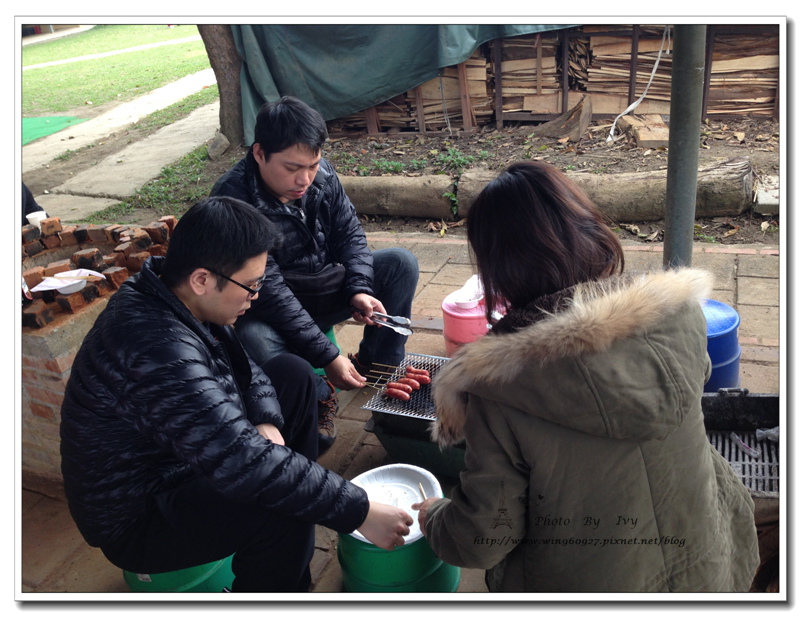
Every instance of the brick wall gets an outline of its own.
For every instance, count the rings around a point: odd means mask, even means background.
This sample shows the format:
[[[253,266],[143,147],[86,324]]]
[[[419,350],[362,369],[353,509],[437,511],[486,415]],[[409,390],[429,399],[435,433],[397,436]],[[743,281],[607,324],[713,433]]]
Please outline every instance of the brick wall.
[[[22,273],[29,290],[33,288],[46,277],[62,271],[85,268],[102,273],[106,277],[98,282],[91,281],[80,291],[67,295],[55,291],[33,292],[22,308],[21,365],[22,468],[23,486],[49,494],[59,493],[61,484],[59,435],[60,409],[74,358],[86,334],[114,291],[152,255],[164,255],[176,218],[169,216],[143,227],[81,225],[64,227],[56,216],[42,221],[41,229],[31,225],[22,227]]]

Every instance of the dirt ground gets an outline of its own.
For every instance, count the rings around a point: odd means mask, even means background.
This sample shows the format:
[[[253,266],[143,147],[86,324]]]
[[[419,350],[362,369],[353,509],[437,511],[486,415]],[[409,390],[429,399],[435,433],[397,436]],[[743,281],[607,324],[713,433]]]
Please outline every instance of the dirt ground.
[[[498,130],[488,125],[473,133],[392,133],[376,136],[361,133],[350,135],[332,132],[324,153],[341,175],[423,175],[443,173],[456,177],[463,169],[478,166],[499,170],[516,161],[526,159],[543,160],[561,169],[607,174],[667,169],[668,149],[648,149],[637,147],[633,139],[617,131],[617,138],[612,144],[606,142],[611,124],[594,122],[579,142],[532,136],[532,124],[515,123]],[[771,119],[744,118],[735,120],[708,121],[701,126],[700,166],[735,157],[749,157],[757,176],[778,175],[780,165],[779,123]],[[53,161],[46,170],[39,170],[34,177],[22,178],[36,195],[64,182],[72,175],[89,168],[98,161],[145,137],[148,133],[134,126],[108,137],[103,141]],[[697,242],[779,244],[778,217],[767,218],[749,212],[740,216],[697,220],[695,228]],[[366,231],[440,232],[442,222],[422,219],[363,216],[362,223]],[[622,239],[644,242],[663,241],[663,220],[620,225],[615,229]],[[210,188],[217,178],[245,153],[244,148],[228,152],[218,161],[208,160],[200,177],[193,180]],[[456,220],[445,222],[447,236],[464,237],[467,229],[463,221]],[[143,223],[152,220],[152,212],[142,212]],[[138,223],[135,213],[128,220],[117,222]]]

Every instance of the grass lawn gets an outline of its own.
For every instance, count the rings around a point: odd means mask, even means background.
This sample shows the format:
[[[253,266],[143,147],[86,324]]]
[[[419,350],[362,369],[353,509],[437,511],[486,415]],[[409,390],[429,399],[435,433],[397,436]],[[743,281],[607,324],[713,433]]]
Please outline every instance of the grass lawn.
[[[50,67],[33,68],[22,72],[22,112],[25,118],[69,112],[79,116],[80,110],[114,101],[123,102],[142,95],[185,76],[210,67],[203,42],[199,40],[57,65]],[[190,37],[197,34],[197,26],[180,26],[172,29],[159,25],[115,25],[97,27],[82,33],[23,47],[23,66],[133,47],[147,43]]]

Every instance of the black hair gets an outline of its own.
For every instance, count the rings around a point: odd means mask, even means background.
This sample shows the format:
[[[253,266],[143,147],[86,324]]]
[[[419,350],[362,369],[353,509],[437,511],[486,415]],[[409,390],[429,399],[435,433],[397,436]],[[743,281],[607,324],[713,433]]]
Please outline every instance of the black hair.
[[[539,297],[557,292],[583,282],[600,279],[624,271],[624,254],[619,240],[604,220],[602,213],[579,186],[565,174],[549,164],[533,161],[513,164],[485,187],[476,198],[468,212],[468,238],[484,290],[488,319],[493,311],[505,307],[522,308]]]
[[[315,154],[319,153],[328,138],[327,126],[321,114],[299,99],[289,96],[285,96],[275,102],[266,102],[260,109],[257,115],[254,133],[254,142],[259,144],[262,149],[267,161],[272,153],[280,152],[296,145],[301,145],[307,147]]]
[[[220,196],[207,198],[193,205],[180,219],[171,236],[161,274],[162,281],[171,289],[181,284],[198,268],[206,268],[224,276],[229,276],[241,269],[248,260],[272,250],[279,241],[279,233],[273,224],[255,208],[247,203],[233,198]],[[227,281],[219,276],[218,288],[222,288]]]

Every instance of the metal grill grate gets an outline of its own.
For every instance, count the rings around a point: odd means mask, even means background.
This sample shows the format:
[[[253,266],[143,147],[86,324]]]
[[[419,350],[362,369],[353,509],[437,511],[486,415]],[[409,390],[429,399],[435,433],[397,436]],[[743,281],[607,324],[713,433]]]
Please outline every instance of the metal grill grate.
[[[731,431],[707,431],[708,438],[712,444],[730,464],[736,474],[740,477],[747,488],[753,492],[776,496],[779,492],[779,449],[777,443],[769,440],[760,441],[756,439],[755,432],[735,432],[745,445],[760,453],[757,459],[740,448],[731,437]]]
[[[412,393],[409,401],[402,401],[386,397],[384,393],[379,391],[365,404],[363,408],[371,411],[430,420],[435,420],[435,409],[431,394],[431,385],[423,385],[420,389]],[[368,381],[377,388],[382,388],[388,383],[404,376],[406,367],[410,365],[416,368],[428,370],[432,379],[438,371],[449,359],[440,357],[409,353],[398,367],[388,375],[368,375]]]

